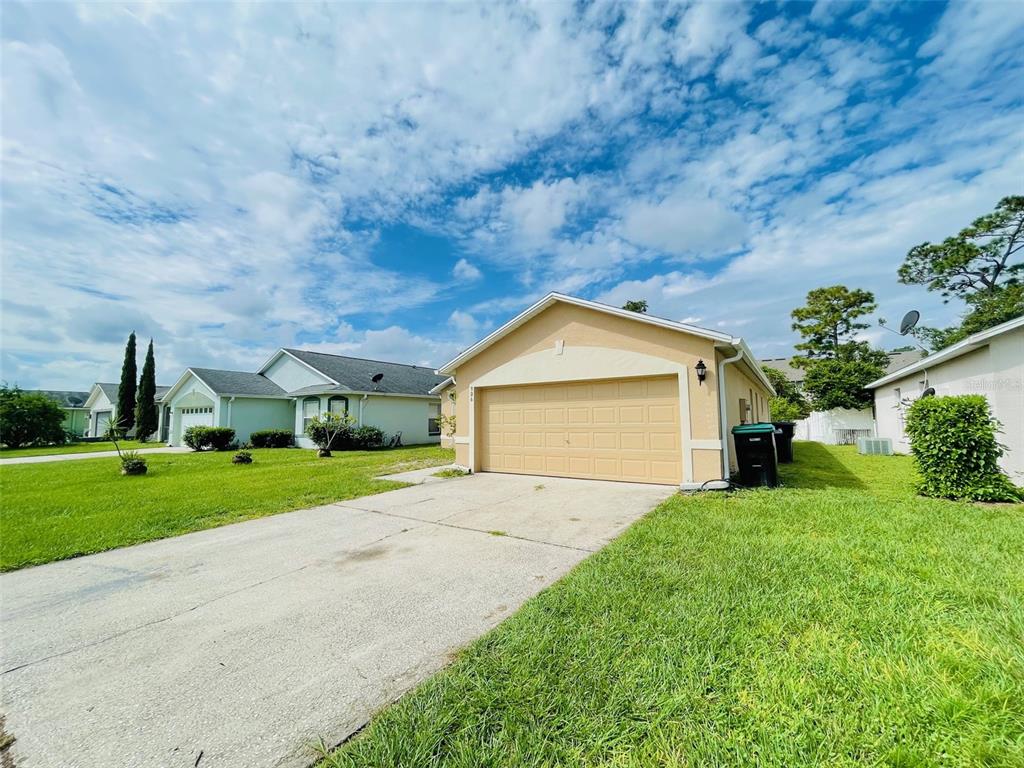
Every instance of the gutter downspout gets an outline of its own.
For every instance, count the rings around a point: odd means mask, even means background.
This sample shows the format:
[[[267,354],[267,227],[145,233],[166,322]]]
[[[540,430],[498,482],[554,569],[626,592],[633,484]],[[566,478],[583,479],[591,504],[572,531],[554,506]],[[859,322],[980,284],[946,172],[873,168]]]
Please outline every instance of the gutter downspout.
[[[361,398],[359,404],[359,415],[358,424],[361,428],[363,425],[363,420],[364,404],[369,395],[364,393]]]
[[[231,428],[232,424],[232,404],[235,399],[235,396],[231,396],[228,401],[227,418],[227,427]]]
[[[718,376],[721,442],[722,447],[723,479],[729,480],[730,476],[727,415],[726,408],[726,391],[725,366],[737,362],[743,358],[744,352],[740,348],[735,356],[722,360],[718,365]]]

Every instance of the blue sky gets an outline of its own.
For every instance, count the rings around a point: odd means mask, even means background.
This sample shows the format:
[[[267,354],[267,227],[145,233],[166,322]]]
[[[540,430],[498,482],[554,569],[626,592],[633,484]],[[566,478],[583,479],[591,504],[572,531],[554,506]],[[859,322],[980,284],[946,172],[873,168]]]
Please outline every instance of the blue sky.
[[[796,4],[344,4],[2,5],[2,378],[20,385],[77,388],[116,377],[127,331],[156,338],[160,383],[171,383],[187,365],[253,370],[278,345],[437,365],[552,289],[616,304],[645,297],[653,313],[742,335],[763,358],[787,354],[794,343],[788,314],[811,288],[839,282],[872,290],[890,319],[915,306],[931,325],[950,323],[963,308],[896,281],[896,269],[910,246],[950,235],[1005,195],[1024,193],[1024,3],[869,3]],[[868,337],[889,347],[900,340],[873,329]]]

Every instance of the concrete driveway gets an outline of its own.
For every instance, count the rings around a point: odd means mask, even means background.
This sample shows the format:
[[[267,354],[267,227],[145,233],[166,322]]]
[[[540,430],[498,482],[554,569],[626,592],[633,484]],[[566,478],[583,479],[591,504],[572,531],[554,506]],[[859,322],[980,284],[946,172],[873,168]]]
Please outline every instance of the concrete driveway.
[[[332,746],[356,731],[374,712],[444,665],[454,651],[503,620],[522,603],[599,548],[672,492],[666,487],[492,474],[480,474],[238,524],[2,575],[2,705],[18,766],[195,768],[305,766],[316,757],[310,745],[321,739]]]

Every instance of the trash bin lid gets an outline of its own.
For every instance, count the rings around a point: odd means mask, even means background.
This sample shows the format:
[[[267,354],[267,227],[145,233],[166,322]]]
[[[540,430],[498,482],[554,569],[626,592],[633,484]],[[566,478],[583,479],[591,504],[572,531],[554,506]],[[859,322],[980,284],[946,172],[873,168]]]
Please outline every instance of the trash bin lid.
[[[769,434],[774,433],[775,429],[774,425],[770,423],[756,423],[752,424],[739,425],[732,428],[731,432],[734,434]]]

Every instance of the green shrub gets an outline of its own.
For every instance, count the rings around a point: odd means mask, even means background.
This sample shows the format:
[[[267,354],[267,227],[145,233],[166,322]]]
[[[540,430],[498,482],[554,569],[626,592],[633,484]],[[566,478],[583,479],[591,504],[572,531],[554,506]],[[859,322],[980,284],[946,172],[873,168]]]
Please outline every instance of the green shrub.
[[[270,429],[256,431],[251,433],[249,441],[256,448],[284,448],[294,446],[294,436],[291,430]]]
[[[380,448],[383,445],[384,437],[382,430],[374,426],[363,426],[352,429],[350,438],[351,442],[351,449],[360,450],[364,450]]]
[[[944,498],[985,501],[1012,501],[1024,498],[1024,492],[1014,487],[998,465],[998,460],[1004,451],[995,438],[1000,425],[991,415],[987,399],[980,395],[919,398],[910,408],[907,416],[906,429],[920,476],[919,492],[923,495]]]
[[[246,450],[240,450],[232,457],[232,463],[239,464],[251,464],[253,460],[251,453]]]
[[[17,448],[27,445],[63,444],[66,440],[66,434],[62,426],[65,413],[56,402],[39,393],[26,393],[17,388],[4,385],[0,389],[0,441],[9,448]]]
[[[183,436],[183,442],[193,450],[198,451],[210,448],[217,450],[227,450],[235,439],[235,429],[225,427],[194,426],[187,428]]]
[[[120,453],[121,467],[121,475],[142,475],[147,473],[148,470],[147,461],[134,451],[124,451]]]

